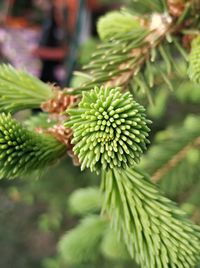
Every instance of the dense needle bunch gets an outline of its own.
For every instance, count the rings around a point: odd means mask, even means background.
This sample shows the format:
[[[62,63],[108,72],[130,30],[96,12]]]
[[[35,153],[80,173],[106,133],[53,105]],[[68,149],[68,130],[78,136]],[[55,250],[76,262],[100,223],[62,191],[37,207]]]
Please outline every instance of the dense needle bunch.
[[[27,129],[9,115],[1,114],[0,117],[0,176],[3,177],[13,178],[14,177],[29,174],[34,171],[38,171],[43,169],[54,162],[59,158],[66,154],[66,146],[50,135],[40,134],[27,130]]]
[[[189,66],[188,73],[190,78],[193,82],[200,83],[200,36],[197,37],[197,38],[193,40],[192,45],[191,54],[190,52],[189,59]]]
[[[139,161],[141,155],[146,148],[147,139],[149,130],[147,126],[148,121],[144,113],[145,109],[133,100],[132,94],[128,93],[122,94],[119,88],[102,88],[95,87],[95,89],[84,93],[78,109],[70,109],[68,112],[70,116],[70,120],[65,125],[72,127],[74,137],[71,143],[75,144],[74,149],[75,154],[77,154],[81,163],[81,168],[89,167],[91,171],[103,169],[112,168],[125,168]]]
[[[140,21],[133,17],[133,15],[126,12],[124,12],[112,11],[107,14],[99,19],[97,26],[97,29],[101,40],[108,40],[115,37],[119,36],[122,34],[133,31],[134,30],[141,29]]]
[[[46,84],[37,78],[26,72],[27,71],[17,70],[10,65],[2,64],[0,66],[0,112],[8,112],[13,113],[20,110],[27,109],[36,108],[40,107],[41,103],[45,102],[53,98],[55,94],[50,85]]]
[[[148,176],[132,168],[128,168],[124,171],[116,170],[111,170],[102,173],[102,187],[105,198],[102,210],[108,213],[113,226],[125,243],[130,254],[142,268],[194,268],[199,259],[200,243],[200,228],[192,223],[186,218],[186,214],[178,208],[175,204],[165,197],[161,195],[155,185],[149,180]]]

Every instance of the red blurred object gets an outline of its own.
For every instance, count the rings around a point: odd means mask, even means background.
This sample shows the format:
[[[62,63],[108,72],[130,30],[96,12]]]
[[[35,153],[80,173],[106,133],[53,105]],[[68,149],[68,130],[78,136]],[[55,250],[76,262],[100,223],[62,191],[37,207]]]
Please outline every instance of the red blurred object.
[[[78,11],[80,2],[79,0],[55,0],[54,4],[57,10],[59,15],[59,19],[61,19],[63,13],[62,11],[65,7],[68,11],[69,17],[68,16],[67,25],[68,31],[73,32],[75,28]],[[86,2],[89,9],[92,10],[98,10],[101,6],[97,0],[87,0]]]
[[[41,47],[37,48],[31,53],[35,56],[42,59],[57,60],[62,60],[66,54],[68,50],[66,47],[66,49],[64,48],[56,48],[44,47]]]
[[[101,3],[100,5],[99,1],[95,0],[87,0],[87,4],[89,9],[94,11],[95,10],[99,10],[97,9],[101,8]]]
[[[28,27],[30,23],[29,24],[28,20],[22,17],[17,17],[7,16],[7,18],[5,20],[5,25],[13,28],[24,28]]]

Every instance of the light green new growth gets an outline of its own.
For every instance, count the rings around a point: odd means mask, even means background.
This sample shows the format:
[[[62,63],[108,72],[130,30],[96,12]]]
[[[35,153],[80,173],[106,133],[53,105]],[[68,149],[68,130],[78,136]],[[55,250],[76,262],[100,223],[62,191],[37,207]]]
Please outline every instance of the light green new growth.
[[[100,18],[97,24],[97,29],[100,39],[104,41],[111,39],[109,38],[114,38],[121,35],[122,34],[133,31],[137,30],[141,30],[141,26],[139,20],[132,15],[126,12],[112,11],[113,12],[106,13],[106,15]]]
[[[122,171],[114,169],[103,173],[102,182],[102,187],[105,197],[105,202],[103,207],[103,211],[109,214],[113,227],[122,237],[131,255],[141,267],[150,268],[156,267],[159,268],[171,267],[178,268],[191,268],[195,266],[200,257],[200,228],[187,220],[185,213],[178,208],[174,203],[160,194],[155,185],[151,183],[148,177],[132,169],[128,168]]]
[[[89,92],[84,92],[83,96],[78,109],[73,109],[67,110],[71,118],[65,124],[73,129],[73,135],[72,144],[75,144],[73,150],[78,157],[81,163],[81,169],[89,168],[93,171],[99,171],[100,169],[117,168],[125,168],[139,162],[141,155],[146,148],[146,144],[150,141],[147,140],[149,129],[147,125],[150,121],[146,119],[145,109],[135,101],[130,93],[121,94],[120,88],[100,88],[97,87]]]
[[[125,259],[123,260],[130,259],[130,255],[129,255],[124,243],[124,241],[119,241],[118,237],[117,236],[117,232],[116,232],[110,228],[108,228],[103,238],[101,245],[101,251],[104,257],[115,260],[116,259],[120,260]]]
[[[189,57],[189,65],[188,74],[190,79],[194,82],[199,84],[200,82],[200,36],[199,36],[193,40],[192,45],[191,51]]]
[[[70,210],[73,214],[79,215],[83,215],[86,214],[100,211],[102,203],[102,196],[98,188],[94,187],[89,187],[87,188],[82,188],[74,191],[70,196],[68,202]]]
[[[172,81],[184,74],[182,72],[183,66],[187,68],[188,55],[183,46],[181,38],[173,33],[173,31],[177,34],[175,23],[167,13],[161,14],[154,13],[149,16],[142,18],[135,13],[135,17],[132,13],[115,11],[107,14],[99,20],[98,26],[98,30],[103,42],[97,47],[96,51],[92,54],[90,62],[82,68],[88,72],[88,76],[82,84],[77,86],[74,92],[78,93],[89,90],[93,87],[100,84],[107,86],[115,87],[120,86],[125,90],[129,90],[132,94],[138,98],[147,97],[151,104],[153,100],[154,89],[161,84],[165,84],[172,91],[175,87]],[[155,4],[151,2],[151,8]],[[176,28],[180,29],[178,23]],[[163,28],[160,32],[159,27]],[[174,54],[176,58],[174,61]],[[141,26],[142,22],[144,26]],[[161,5],[163,4],[159,1]]]
[[[110,83],[115,86],[122,86],[128,89],[131,83],[129,83],[140,66],[144,59],[144,54],[142,54],[136,49],[142,47],[146,44],[145,39],[149,32],[147,29],[141,28],[137,28],[119,35],[117,35],[108,41],[106,41],[99,45],[94,53],[92,54],[90,62],[82,68],[88,72],[89,76],[85,82],[81,85],[75,89],[75,92],[82,93],[82,91],[89,90],[96,85]],[[109,27],[109,31],[112,32],[112,28]]]
[[[98,249],[100,245],[101,240],[107,226],[107,221],[103,220],[98,216],[89,216],[83,220],[78,226],[65,234],[60,241],[58,247],[59,252],[62,258],[66,263],[71,264],[76,264],[88,262],[94,260],[98,255]]]
[[[99,213],[100,210],[102,206],[103,201],[102,194],[99,188],[93,187],[89,187],[87,188],[83,188],[76,190],[71,194],[69,198],[68,203],[70,210],[73,214],[84,216],[95,212]],[[112,259],[129,259],[130,261],[130,257],[123,241],[119,241],[118,237],[117,236],[117,232],[116,232],[112,229],[110,227],[109,221],[107,221],[107,225],[105,233],[103,236],[101,244],[99,249],[102,255],[107,258]],[[83,252],[84,253],[79,253],[84,255],[85,249],[86,248],[82,248]],[[76,240],[76,235],[75,238]]]
[[[66,154],[66,146],[52,136],[44,134],[38,134],[32,131],[29,131],[18,122],[9,115],[4,114],[0,114],[0,174],[1,178],[12,178],[20,176],[29,174],[36,171],[40,171],[57,161],[61,157]]]
[[[10,65],[2,64],[0,67],[0,112],[8,112],[12,113],[19,110],[35,108],[40,107],[41,103],[47,101],[53,97],[54,93],[51,86],[42,82],[37,78],[24,71],[15,69]]]

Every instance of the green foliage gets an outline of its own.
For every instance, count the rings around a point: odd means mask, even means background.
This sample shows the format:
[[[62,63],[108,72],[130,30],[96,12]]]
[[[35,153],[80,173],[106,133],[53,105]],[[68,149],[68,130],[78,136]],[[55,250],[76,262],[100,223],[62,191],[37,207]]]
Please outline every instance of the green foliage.
[[[80,215],[84,215],[90,213],[99,212],[101,208],[103,201],[102,194],[98,188],[94,187],[89,187],[85,188],[82,188],[74,191],[70,196],[68,202],[70,210],[73,214]],[[114,259],[112,260],[117,259],[117,260],[122,259],[126,260],[129,259],[130,261],[130,255],[129,255],[123,242],[118,239],[117,234],[117,233],[110,228],[109,223],[108,221],[105,234],[103,236],[101,244],[99,250],[105,258]]]
[[[74,93],[80,93],[84,90],[89,90],[93,87],[102,84],[109,83],[109,81],[111,85],[119,86],[124,85],[126,81],[132,78],[134,72],[133,69],[139,60],[142,61],[143,55],[136,55],[132,52],[135,48],[142,47],[145,43],[145,39],[148,34],[148,30],[142,28],[138,29],[134,29],[122,35],[117,38],[113,38],[103,43],[98,46],[96,51],[93,53],[90,61],[87,65],[82,68],[89,73],[88,80],[80,86],[75,89]],[[128,89],[129,84],[127,84]]]
[[[142,0],[144,1],[136,0],[130,0],[130,7],[134,13],[139,14],[146,14],[150,13],[155,12],[163,13],[166,9],[166,0]]]
[[[24,121],[25,126],[29,129],[32,130],[38,129],[39,128],[46,129],[52,127],[56,124],[56,122],[55,118],[51,118],[47,113],[41,112],[36,115],[31,116]]]
[[[189,57],[189,65],[188,74],[190,79],[194,82],[199,84],[200,82],[200,36],[199,36],[193,40],[192,45],[191,51]]]
[[[100,244],[103,234],[107,225],[107,222],[98,216],[89,216],[84,218],[79,225],[70,231],[65,234],[60,241],[58,246],[59,252],[62,258],[66,263],[71,264],[76,264],[83,263],[95,260],[98,254],[98,248]]]
[[[179,126],[169,127],[164,131],[156,133],[158,134],[154,143],[148,151],[141,164],[141,167],[148,172],[149,175],[152,176],[152,180],[159,183],[161,188],[169,195],[174,196],[181,193],[189,187],[193,185],[194,182],[198,181],[200,169],[198,164],[200,160],[200,140],[198,143],[198,139],[200,136],[200,120],[199,116],[190,115],[186,118],[183,124]]]
[[[73,76],[70,82],[70,86],[73,88],[77,88],[79,87],[86,82],[87,82],[90,77],[90,76],[87,75],[81,72],[79,72],[75,71],[73,74]]]
[[[149,100],[149,104],[153,102],[152,97],[152,89],[158,85],[165,83],[170,90],[174,89],[171,77],[174,79],[183,75],[183,69],[187,68],[186,64],[188,57],[187,53],[183,47],[181,38],[172,35],[167,29],[171,27],[172,20],[165,14],[153,14],[150,19],[149,26],[142,27],[126,28],[127,24],[121,23],[123,31],[119,32],[120,26],[106,27],[106,24],[114,25],[120,23],[114,17],[118,15],[126,20],[132,16],[132,23],[135,21],[133,16],[128,13],[113,12],[108,16],[99,21],[99,31],[107,36],[113,35],[109,39],[105,39],[97,48],[96,52],[92,54],[90,62],[83,69],[88,72],[88,78],[80,85],[75,89],[74,93],[81,93],[82,91],[89,90],[94,86],[103,84],[110,87],[119,86],[125,90],[129,90],[137,99],[145,96]],[[165,29],[160,32],[156,32],[156,25],[160,25]]]
[[[31,173],[37,171],[42,170],[51,164],[55,163],[56,161],[66,153],[66,147],[56,139],[50,135],[42,134],[38,134],[34,132],[28,130],[24,127],[18,122],[9,115],[2,113],[0,116],[0,172],[1,178],[3,177],[12,178]]]
[[[149,129],[147,125],[150,121],[146,119],[144,108],[135,102],[131,94],[129,93],[122,94],[119,87],[111,89],[102,87],[100,88],[96,87],[95,89],[84,93],[83,98],[79,105],[79,109],[72,109],[68,110],[71,119],[65,125],[72,128],[74,137],[72,141],[75,145],[73,150],[78,156],[81,163],[81,167],[82,171],[86,167],[91,169],[91,171],[112,168],[125,168],[139,161],[141,155],[146,148]]]
[[[38,222],[38,226],[40,229],[41,230],[48,232],[50,230],[54,230],[54,231],[59,229],[61,224],[62,216],[60,212],[58,211],[54,211],[52,210],[47,213],[43,213],[39,218]]]
[[[154,267],[194,267],[199,259],[200,241],[200,228],[187,220],[185,213],[178,208],[168,199],[160,195],[155,185],[150,182],[149,178],[138,171],[129,168],[123,171],[112,170],[103,173],[102,180],[102,189],[105,195],[105,202],[103,207],[103,211],[109,214],[113,226],[124,240],[127,247],[131,255],[141,267],[151,268]]]
[[[197,217],[194,216],[195,212],[198,211],[199,211],[200,205],[200,197],[199,193],[200,189],[200,184],[199,179],[193,186],[193,191],[189,192],[191,193],[185,197],[184,202],[182,206],[182,209],[184,209],[192,219],[194,221],[198,224],[200,223],[199,219],[199,215],[197,213]]]
[[[0,67],[0,112],[8,112],[12,113],[19,110],[35,108],[40,107],[41,103],[46,101],[52,98],[54,94],[50,85],[44,83],[37,78],[31,75],[24,71],[20,71],[15,69],[10,65],[2,64]]]
[[[187,81],[182,82],[178,87],[175,92],[174,92],[178,100],[183,103],[190,103],[199,104],[200,102],[200,94],[199,85],[190,81],[186,80]]]
[[[91,38],[90,39],[83,43],[80,48],[78,61],[81,65],[85,65],[89,63],[90,59],[92,53],[95,52],[97,44],[99,43],[99,40],[94,38],[89,37]]]
[[[130,32],[137,30],[141,30],[140,22],[130,14],[126,12],[114,11],[112,11],[100,18],[97,24],[97,28],[100,39],[104,41],[107,41],[112,38],[116,38],[121,36],[121,35],[125,33]]]
[[[51,258],[48,258],[43,261],[43,266],[41,267],[46,268],[58,268],[59,266],[58,267],[59,260]]]
[[[86,188],[82,188],[74,191],[70,196],[68,202],[70,210],[73,214],[79,215],[83,215],[86,214],[100,211],[100,210],[102,203],[102,197],[100,192],[98,188],[92,187],[88,187]]]
[[[101,245],[101,251],[104,257],[111,259],[119,259],[123,260],[130,259],[130,255],[128,253],[123,241],[120,241],[117,236],[117,233],[110,228],[109,227],[103,238]]]
[[[149,106],[147,110],[147,112],[151,117],[156,118],[156,119],[161,117],[162,116],[163,116],[166,111],[167,107],[167,102],[169,95],[169,91],[166,90],[166,88],[162,88],[164,89],[160,89],[154,97],[154,104]]]

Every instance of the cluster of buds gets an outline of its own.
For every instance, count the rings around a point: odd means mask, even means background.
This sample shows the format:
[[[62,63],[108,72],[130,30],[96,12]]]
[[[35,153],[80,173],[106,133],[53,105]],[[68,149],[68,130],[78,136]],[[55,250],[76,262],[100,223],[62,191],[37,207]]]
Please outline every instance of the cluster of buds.
[[[72,106],[78,101],[78,97],[76,95],[72,95],[68,94],[68,90],[67,88],[61,91],[59,87],[54,87],[55,94],[54,98],[51,99],[46,102],[42,103],[41,108],[44,111],[53,114],[60,114],[66,111],[66,109],[67,109]]]
[[[145,150],[148,143],[148,135],[149,129],[147,125],[150,123],[145,114],[145,109],[137,103],[134,100],[130,93],[123,94],[120,88],[114,88],[96,87],[89,92],[85,92],[81,101],[79,104],[78,109],[69,109],[68,112],[70,116],[69,120],[64,125],[73,129],[73,135],[72,144],[75,144],[73,151],[77,154],[81,163],[81,169],[89,168],[93,171],[99,172],[102,169],[124,168],[131,166],[139,161],[140,157]]]
[[[73,145],[71,144],[72,134],[72,130],[69,128],[64,127],[62,123],[65,118],[66,120],[66,116],[64,114],[67,109],[74,106],[78,101],[78,97],[75,95],[70,95],[69,92],[69,88],[66,88],[62,90],[58,87],[53,85],[53,89],[55,93],[53,98],[49,100],[46,102],[42,103],[41,108],[44,112],[48,112],[50,117],[54,118],[58,120],[58,123],[48,129],[38,128],[35,130],[39,133],[47,133],[54,137],[62,143],[66,145],[68,155],[72,158],[74,166],[75,165],[79,165],[79,161],[77,156],[74,155],[73,150]]]

